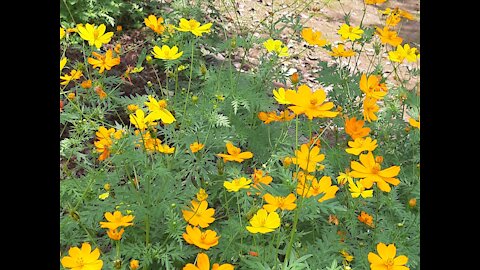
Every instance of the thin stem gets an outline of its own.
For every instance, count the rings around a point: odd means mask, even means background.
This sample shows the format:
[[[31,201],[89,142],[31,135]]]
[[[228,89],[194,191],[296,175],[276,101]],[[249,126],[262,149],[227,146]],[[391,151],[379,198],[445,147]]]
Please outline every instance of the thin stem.
[[[192,44],[191,49],[191,54],[190,71],[189,80],[188,84],[187,91],[185,99],[184,109],[183,116],[185,116],[189,93],[190,91],[192,78],[193,72],[193,67],[194,53],[194,49],[195,39],[194,39],[191,44]]]

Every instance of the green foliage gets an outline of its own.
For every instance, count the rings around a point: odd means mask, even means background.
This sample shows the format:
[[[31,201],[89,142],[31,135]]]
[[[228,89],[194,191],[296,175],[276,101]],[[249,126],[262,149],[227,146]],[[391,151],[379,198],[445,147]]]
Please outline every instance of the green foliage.
[[[319,100],[288,101],[293,104],[279,104],[272,96],[273,82],[285,84],[285,89],[297,90],[306,80],[294,85],[286,72],[291,64],[274,52],[267,52],[262,44],[267,38],[280,39],[289,30],[292,38],[303,42],[300,35],[304,22],[301,16],[279,16],[274,12],[256,26],[258,31],[264,30],[265,36],[243,31],[234,32],[223,23],[222,15],[213,4],[195,0],[192,6],[183,1],[113,1],[61,0],[61,22],[70,28],[76,23],[108,23],[108,29],[119,24],[138,31],[144,40],[114,53],[122,61],[101,73],[87,61],[95,52],[102,54],[120,42],[117,34],[98,51],[74,33],[61,41],[61,55],[70,58],[60,75],[68,74],[73,68],[82,71],[82,76],[60,86],[61,111],[60,116],[60,241],[61,257],[67,256],[70,248],[85,242],[100,250],[105,269],[129,269],[129,260],[138,259],[142,269],[181,269],[188,263],[196,263],[200,252],[207,253],[211,263],[230,263],[237,269],[369,269],[368,253],[377,253],[377,243],[396,244],[397,256],[406,255],[409,269],[419,269],[420,193],[420,131],[407,122],[409,117],[420,120],[419,90],[413,79],[419,75],[419,68],[406,68],[407,76],[401,77],[402,64],[391,62],[394,72],[386,72],[382,53],[392,51],[381,43],[373,27],[362,27],[364,34],[356,41],[343,41],[358,54],[344,59],[332,57],[331,61],[318,61],[314,81],[307,85],[314,90],[326,92],[325,102],[332,102],[331,112],[338,112],[338,116],[307,118],[302,112],[286,122],[284,118],[266,123],[260,114],[291,112],[294,105],[306,108]],[[366,121],[362,124],[370,129],[367,135],[378,143],[372,152],[376,160],[372,171],[400,169],[398,175],[377,177],[371,188],[374,196],[353,198],[351,182],[341,183],[338,176],[356,169],[354,164],[362,163],[367,150],[356,156],[345,151],[355,141],[347,131],[346,120],[353,118]],[[190,209],[201,188],[207,193],[208,208],[214,209],[214,221],[201,231],[212,230],[220,236],[218,243],[205,250],[186,242],[184,235],[188,224],[183,212]],[[281,219],[279,227],[268,233],[252,233],[245,228],[252,225],[252,217],[269,202],[263,197],[266,193],[277,196],[295,195],[295,209],[275,211]],[[362,74],[380,76],[388,94],[374,103],[380,107],[374,114],[379,119],[367,121],[365,115],[366,90],[359,87]],[[116,211],[133,216],[133,226],[126,226],[121,240],[111,240],[99,223],[107,221],[105,214]],[[304,188],[312,190],[302,196],[299,187],[302,162],[310,162],[312,157],[304,161],[299,152],[303,144],[310,150],[316,145],[324,158],[307,179]],[[202,25],[213,22],[210,32],[198,37],[187,31],[178,31],[180,18],[194,18]],[[177,29],[160,35],[145,26],[142,20],[151,14],[164,18],[164,25],[173,24]],[[153,46],[177,46],[184,55],[174,60],[154,59],[151,53]],[[241,162],[224,160],[218,154],[235,154],[227,151],[227,142],[254,156]],[[223,183],[244,177],[253,182],[245,189],[229,193]],[[366,71],[359,68],[359,55],[372,46],[375,50]],[[258,64],[247,70],[239,68],[248,62],[247,55],[259,49]],[[380,188],[378,177],[386,180],[391,188],[388,192]],[[372,224],[358,219],[363,211],[372,217]],[[203,144],[203,148],[195,153],[190,147],[195,142]],[[322,47],[304,47],[331,52],[332,44]],[[147,119],[143,130],[139,124],[141,111]],[[353,14],[346,13],[344,20],[349,23]],[[170,112],[176,121],[166,121]],[[119,268],[114,267],[115,261],[122,262]],[[416,205],[409,205],[411,199],[416,199]],[[147,103],[154,98],[158,105]],[[352,178],[355,184],[363,177]],[[82,85],[88,79],[92,86]],[[400,180],[397,186],[392,178]]]

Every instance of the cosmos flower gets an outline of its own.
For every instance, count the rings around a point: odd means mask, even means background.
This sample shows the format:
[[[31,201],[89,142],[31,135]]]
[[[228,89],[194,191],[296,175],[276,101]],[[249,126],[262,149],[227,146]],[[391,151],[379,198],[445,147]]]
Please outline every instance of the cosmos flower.
[[[255,234],[256,233],[260,233],[264,234],[269,232],[273,232],[274,230],[280,226],[280,218],[278,214],[279,213],[273,212],[269,213],[264,209],[259,209],[249,221],[251,226],[246,226],[246,229],[250,232]]]

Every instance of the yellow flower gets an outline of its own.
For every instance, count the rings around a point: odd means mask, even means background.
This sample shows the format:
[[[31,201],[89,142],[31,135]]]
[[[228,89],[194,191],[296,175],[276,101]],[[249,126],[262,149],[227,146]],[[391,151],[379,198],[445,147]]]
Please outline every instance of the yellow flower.
[[[203,232],[197,227],[193,227],[189,225],[188,224],[186,228],[186,232],[182,235],[184,239],[187,243],[192,244],[200,248],[207,250],[213,246],[219,245],[218,244],[218,239],[220,238],[215,231],[209,230],[205,230],[207,231]]]
[[[374,121],[375,121],[379,118],[374,114],[379,111],[380,108],[379,107],[376,103],[378,101],[374,98],[366,97],[363,102],[363,115],[365,120],[369,122]]]
[[[408,262],[408,258],[404,255],[399,255],[401,256],[396,257],[396,248],[394,244],[390,244],[387,246],[386,244],[379,242],[377,246],[378,255],[370,251],[368,255],[368,260],[370,264],[370,270],[383,270],[387,269],[396,270],[409,270],[409,267],[403,266]]]
[[[120,64],[120,57],[113,58],[113,52],[110,48],[104,55],[94,52],[92,52],[92,55],[96,57],[97,59],[89,57],[88,59],[88,63],[92,65],[94,69],[95,68],[100,67],[99,71],[100,75],[105,69],[110,71],[112,67]]]
[[[230,182],[226,181],[225,180],[223,185],[227,190],[229,192],[237,192],[241,189],[246,189],[250,188],[250,183],[253,181],[250,179],[247,180],[245,177],[240,177],[242,178],[234,179]]]
[[[208,198],[208,194],[206,192],[203,188],[200,188],[196,195],[197,200],[200,202],[204,201]]]
[[[329,117],[333,117],[337,116],[338,112],[330,111],[334,106],[333,102],[324,102],[326,98],[326,93],[321,87],[314,92],[306,85],[300,85],[297,92],[293,91],[285,93],[286,99],[293,105],[287,108],[291,110],[297,115],[304,114],[311,120],[315,117],[324,118]]]
[[[412,117],[410,117],[408,121],[409,121],[409,124],[413,127],[420,129],[420,115],[417,122],[417,120],[416,120]]]
[[[356,120],[356,117],[349,118],[351,119],[346,118],[345,123],[345,131],[353,140],[367,136],[371,130],[370,128],[366,127],[364,127],[364,123],[366,123],[362,120]]]
[[[193,154],[194,153],[195,153],[199,151],[204,148],[205,145],[201,143],[199,143],[196,141],[193,143],[189,145],[191,146],[189,146]]]
[[[67,60],[66,56],[65,58],[64,56],[60,61],[60,72],[61,72],[66,64]]]
[[[224,162],[231,161],[235,161],[240,163],[244,161],[245,159],[249,159],[253,157],[253,153],[249,152],[250,151],[242,152],[241,153],[241,149],[234,146],[231,142],[227,142],[226,145],[227,150],[228,154],[217,154],[218,157],[222,157]]]
[[[397,7],[393,9],[387,8],[383,11],[380,11],[382,14],[387,15],[386,22],[386,26],[392,27],[397,25],[401,20],[403,18],[410,20],[414,19],[413,15],[408,12],[404,10],[402,10]]]
[[[403,47],[400,45],[397,46],[396,51],[390,51],[389,54],[389,59],[392,61],[397,62],[401,62],[405,59],[409,62],[415,63],[419,59],[420,55],[421,54],[417,53],[417,48],[410,48],[410,44],[405,44]]]
[[[340,254],[344,257],[345,261],[349,262],[353,261],[354,257],[355,256],[350,255],[347,251],[343,250],[342,251],[341,249]]]
[[[323,154],[319,154],[320,150],[319,146],[315,146],[311,149],[309,149],[308,144],[302,144],[300,148],[300,150],[295,150],[295,157],[291,159],[293,163],[298,165],[304,170],[308,172],[315,172],[319,162],[323,161],[325,159],[325,155]]]
[[[383,170],[381,170],[380,164],[376,162],[371,151],[366,154],[360,154],[359,159],[361,163],[355,161],[351,161],[351,165],[352,171],[350,174],[351,177],[357,178],[361,178],[361,184],[366,188],[370,189],[375,181],[380,189],[385,192],[390,192],[391,188],[389,184],[396,186],[400,183],[399,179],[393,177],[398,175],[400,171],[400,166],[392,166]]]
[[[71,93],[68,93],[67,97],[69,100],[73,100],[75,97],[75,93],[73,92],[69,92]]]
[[[88,23],[84,26],[80,25],[77,26],[77,31],[82,39],[88,41],[90,46],[96,46],[97,50],[98,49],[103,45],[101,44],[105,44],[109,43],[113,35],[113,32],[109,32],[105,33],[106,29],[106,27],[104,24],[100,24],[97,28],[95,25],[89,24]]]
[[[135,218],[134,217],[133,215],[129,215],[123,216],[121,212],[119,211],[114,211],[113,213],[107,212],[104,215],[107,221],[108,222],[100,222],[101,228],[106,228],[114,230],[115,229],[119,227],[125,227],[134,225],[131,221]]]
[[[162,153],[166,154],[170,154],[174,153],[175,149],[175,147],[170,147],[169,145],[165,144],[160,144],[162,145],[157,145],[156,150]]]
[[[296,208],[295,199],[296,201],[296,196],[292,193],[288,194],[286,197],[278,196],[274,196],[269,193],[267,193],[263,197],[267,204],[263,205],[263,208],[269,212],[273,212],[278,209],[285,210],[292,210]]]
[[[100,198],[98,199],[104,200],[109,197],[109,192],[108,191],[104,193],[103,193],[98,196]]]
[[[62,76],[60,76],[60,80],[65,80],[59,84],[63,85],[67,85],[70,81],[79,79],[83,75],[82,71],[78,70],[72,70],[71,69],[70,74],[66,74]]]
[[[327,41],[328,40],[320,38],[322,37],[322,33],[318,31],[314,31],[310,28],[303,28],[301,32],[301,34],[303,38],[308,44],[313,45],[323,46],[327,44]]]
[[[203,25],[200,25],[200,23],[194,19],[187,20],[183,18],[181,18],[179,24],[179,28],[175,27],[176,30],[184,32],[190,32],[196,36],[202,36],[203,33],[210,33],[210,29],[212,25],[212,23],[208,23]]]
[[[129,264],[131,270],[137,270],[139,267],[139,261],[135,259],[132,259]]]
[[[147,116],[153,121],[160,120],[164,123],[166,124],[170,124],[177,120],[175,118],[171,113],[171,112],[166,109],[167,104],[165,100],[158,100],[158,101],[153,97],[150,95],[148,96],[149,102],[145,102],[145,106],[146,104],[151,113]]]
[[[71,247],[68,252],[70,256],[66,256],[61,259],[61,263],[63,267],[68,268],[74,270],[101,270],[103,265],[103,261],[99,259],[100,255],[100,251],[97,247],[91,252],[91,247],[89,243],[82,243],[81,249],[77,247]]]
[[[159,34],[161,34],[165,31],[165,27],[161,24],[165,21],[164,20],[161,16],[157,19],[155,15],[149,15],[148,17],[144,19],[144,24],[155,32]]]
[[[367,78],[366,74],[362,74],[359,85],[362,92],[365,93],[366,97],[370,97],[378,100],[383,99],[383,97],[388,93],[380,88],[380,81],[379,76],[375,75],[370,75],[367,80]]]
[[[283,44],[281,40],[275,40],[271,38],[269,39],[263,43],[264,47],[266,48],[268,52],[273,52],[277,53],[279,57],[289,56],[288,51],[288,47],[284,45]]]
[[[216,220],[213,216],[215,212],[215,208],[208,208],[208,202],[205,200],[198,202],[192,199],[191,203],[190,210],[182,210],[183,218],[190,224],[194,226],[200,226],[201,228],[205,228],[209,226],[209,225]]]
[[[347,183],[347,181],[351,180],[352,178],[349,174],[349,172],[347,173],[340,172],[338,177],[336,178],[338,183],[338,184],[343,185]]]
[[[345,44],[338,44],[338,46],[337,47],[333,47],[331,48],[332,52],[329,52],[330,55],[334,57],[350,57],[355,55],[355,52],[351,49],[345,50],[344,45]]]
[[[387,1],[385,0],[364,0],[365,4],[375,5],[377,4],[381,4]]]
[[[123,234],[125,230],[123,228],[119,231],[116,229],[109,229],[107,232],[108,237],[113,240],[117,241],[121,239]]]
[[[286,98],[285,93],[289,91],[294,92],[296,91],[289,89],[279,88],[278,91],[275,89],[272,91],[275,99],[279,104],[292,104]]]
[[[259,209],[256,213],[249,221],[251,226],[246,226],[246,229],[250,232],[255,234],[256,233],[260,233],[264,234],[269,232],[273,232],[274,230],[280,226],[280,218],[278,214],[279,213],[273,212],[269,213],[264,209]]]
[[[373,196],[373,189],[364,189],[366,188],[362,185],[361,181],[357,181],[355,184],[352,178],[350,178],[349,180],[348,178],[349,186],[349,191],[351,192],[351,196],[354,198],[356,198],[360,196],[364,198],[374,197]]]
[[[368,226],[373,228],[374,226],[373,221],[373,217],[371,216],[367,213],[363,211],[361,211],[360,215],[357,217],[359,221],[367,225]]]
[[[319,181],[312,175],[306,175],[302,172],[296,175],[298,181],[296,191],[300,196],[308,198],[312,196],[316,196],[321,194],[325,194],[317,202],[322,202],[329,199],[334,198],[336,193],[338,190],[338,186],[332,184],[331,178],[327,176],[323,176]]]
[[[136,127],[142,131],[143,131],[149,126],[153,126],[157,124],[158,123],[154,122],[152,118],[151,118],[149,114],[146,118],[145,115],[145,114],[142,109],[137,109],[135,112],[135,114],[130,114],[129,116],[131,124],[132,124]]]
[[[64,38],[66,33],[65,29],[61,27],[60,28],[60,40]]]
[[[368,137],[364,138],[358,138],[353,141],[349,141],[348,144],[351,148],[347,148],[345,151],[350,154],[357,155],[358,155],[364,151],[372,151],[376,149],[377,145],[377,140],[372,140],[372,138]]]
[[[393,31],[390,31],[388,26],[386,26],[382,29],[377,27],[376,30],[377,35],[380,37],[381,43],[385,44],[389,44],[395,47],[401,44],[403,40],[402,38],[397,36],[397,32]]]
[[[338,31],[338,34],[341,35],[342,40],[348,39],[352,41],[356,41],[354,40],[360,39],[364,31],[359,28],[361,27],[355,27],[345,24],[343,24]]]
[[[163,45],[162,48],[158,47],[159,46],[154,46],[152,53],[155,58],[165,60],[173,60],[177,59],[183,55],[183,51],[179,52],[178,51],[178,47],[174,45],[171,49],[168,45]]]
[[[210,270],[210,262],[207,254],[203,253],[198,253],[196,261],[196,265],[189,263],[188,264],[184,266],[182,270]],[[228,263],[220,265],[216,263],[212,265],[212,270],[233,270],[234,266]]]

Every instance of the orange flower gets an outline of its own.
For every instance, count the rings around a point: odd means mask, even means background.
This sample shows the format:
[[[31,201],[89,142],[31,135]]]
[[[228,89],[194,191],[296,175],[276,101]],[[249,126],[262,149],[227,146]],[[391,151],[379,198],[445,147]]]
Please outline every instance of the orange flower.
[[[303,38],[308,44],[313,45],[323,46],[327,44],[327,40],[322,38],[322,33],[318,31],[314,31],[310,28],[303,28],[301,32],[301,34]]]
[[[207,254],[203,253],[198,253],[196,261],[196,265],[190,263],[186,264],[182,270],[210,270],[210,261]],[[214,263],[212,266],[212,270],[233,270],[234,266],[228,263],[220,265],[218,263]]]
[[[365,120],[369,122],[374,121],[375,121],[379,118],[374,114],[379,111],[380,108],[379,107],[376,103],[378,101],[374,98],[366,97],[363,102],[363,115]]]
[[[99,71],[100,75],[105,69],[110,71],[112,67],[120,64],[120,57],[113,58],[113,52],[110,48],[105,54],[106,55],[102,55],[96,52],[92,52],[93,56],[95,56],[97,59],[92,58],[88,57],[88,63],[92,65],[94,69],[95,68],[100,67]]]
[[[121,239],[123,234],[125,230],[122,228],[119,232],[118,229],[110,229],[107,231],[107,235],[108,235],[110,239],[115,240],[117,241]]]
[[[338,44],[338,46],[337,47],[333,47],[331,48],[332,52],[329,52],[330,55],[334,57],[350,57],[355,55],[355,52],[351,49],[349,49],[345,50],[344,45],[345,44]]]
[[[408,203],[408,204],[410,208],[414,208],[416,206],[416,202],[417,202],[416,198],[411,198]]]
[[[95,92],[99,95],[99,97],[101,100],[107,97],[107,93],[103,90],[102,86],[97,86],[94,88]]]
[[[304,175],[300,174],[298,178],[298,182],[296,192],[303,197],[310,198],[308,197],[320,195],[321,193],[325,194],[317,201],[321,202],[335,197],[335,195],[338,190],[338,186],[332,184],[331,178],[327,176],[323,176],[319,181],[314,176],[310,175]]]
[[[285,210],[292,210],[296,208],[295,199],[296,201],[296,196],[292,193],[288,194],[286,197],[278,196],[274,196],[269,193],[267,193],[263,197],[267,204],[263,205],[263,208],[269,212],[273,212],[278,209]]]
[[[374,226],[373,221],[373,217],[366,213],[367,212],[361,211],[361,214],[357,217],[359,221],[367,225],[368,226],[373,228]]]
[[[376,30],[376,34],[380,37],[381,43],[385,44],[389,44],[395,47],[401,44],[403,40],[402,38],[397,36],[397,32],[393,31],[390,31],[388,26],[386,26],[382,29],[377,27]]]
[[[205,145],[201,143],[199,143],[196,141],[193,143],[189,145],[191,146],[189,146],[193,154],[194,153],[195,153],[199,151],[204,148]]]
[[[252,187],[259,189],[264,185],[269,185],[272,181],[273,180],[271,176],[267,175],[269,173],[265,173],[261,170],[257,170],[255,167],[254,169],[254,173],[252,174],[253,182]]]
[[[161,24],[165,21],[164,20],[161,16],[157,19],[155,15],[149,15],[148,17],[144,19],[144,24],[155,32],[159,34],[161,34],[165,31],[165,27]]]
[[[325,159],[325,155],[323,154],[319,154],[320,150],[319,146],[315,146],[311,149],[310,150],[307,144],[302,144],[300,150],[295,150],[295,158],[292,158],[292,162],[295,164],[299,165],[302,169],[308,172],[313,172],[317,170],[318,163],[324,160]]]
[[[288,101],[294,106],[287,107],[291,110],[297,115],[304,114],[311,120],[315,117],[324,118],[337,116],[338,112],[329,111],[334,107],[333,102],[324,102],[326,98],[326,93],[321,87],[314,92],[306,85],[300,85],[297,92],[293,91],[286,91],[285,96]]]
[[[299,74],[296,72],[292,74],[290,78],[292,83],[295,84],[297,84],[299,81]]]
[[[104,215],[107,221],[108,222],[100,222],[101,228],[107,228],[113,230],[117,229],[119,227],[125,227],[134,225],[131,221],[135,218],[134,217],[133,215],[129,215],[123,216],[121,212],[119,211],[114,211],[113,213],[107,212]]]
[[[381,4],[387,1],[385,0],[364,0],[365,4],[375,5],[377,4]]]
[[[208,202],[205,200],[198,202],[192,199],[191,203],[190,210],[182,210],[183,217],[188,223],[194,226],[199,226],[203,228],[209,227],[210,223],[215,222],[215,218],[213,216],[215,212],[215,208],[208,208]]]
[[[92,86],[92,81],[90,80],[86,80],[81,83],[81,87],[85,89],[93,87]]]
[[[192,244],[200,248],[207,250],[213,246],[219,245],[218,244],[218,239],[220,238],[215,231],[209,230],[205,230],[207,231],[203,232],[197,227],[193,227],[189,225],[188,224],[186,228],[186,232],[182,235],[184,239],[187,243]]]
[[[391,188],[389,184],[396,186],[400,183],[399,179],[394,177],[399,174],[400,170],[400,166],[392,166],[388,168],[382,170],[380,164],[376,162],[371,151],[366,154],[360,154],[359,158],[361,163],[352,160],[351,165],[352,171],[350,172],[350,176],[356,178],[362,178],[360,181],[363,186],[368,189],[372,187],[373,183],[377,183],[377,185],[382,191],[386,192],[390,192]]]
[[[227,142],[226,145],[227,150],[228,154],[217,154],[218,157],[222,157],[224,162],[231,161],[235,161],[240,163],[244,161],[245,159],[249,159],[253,157],[253,153],[249,152],[250,151],[242,152],[241,153],[241,149],[234,146],[231,142]]]
[[[368,135],[371,130],[369,127],[364,127],[364,123],[366,123],[362,120],[357,120],[356,117],[349,118],[351,119],[346,118],[345,123],[345,131],[354,141],[356,138],[360,138],[368,136]]]
[[[368,255],[368,260],[370,264],[370,270],[383,270],[387,269],[396,270],[409,270],[409,267],[404,266],[408,261],[408,257],[404,255],[396,256],[396,248],[394,244],[387,245],[381,242],[377,244],[378,255],[370,251]]]
[[[382,90],[380,86],[380,80],[379,76],[375,75],[370,75],[367,80],[367,78],[366,74],[362,74],[359,85],[362,92],[366,94],[366,97],[374,98],[378,100],[383,99],[383,98],[387,93],[388,92]]]

